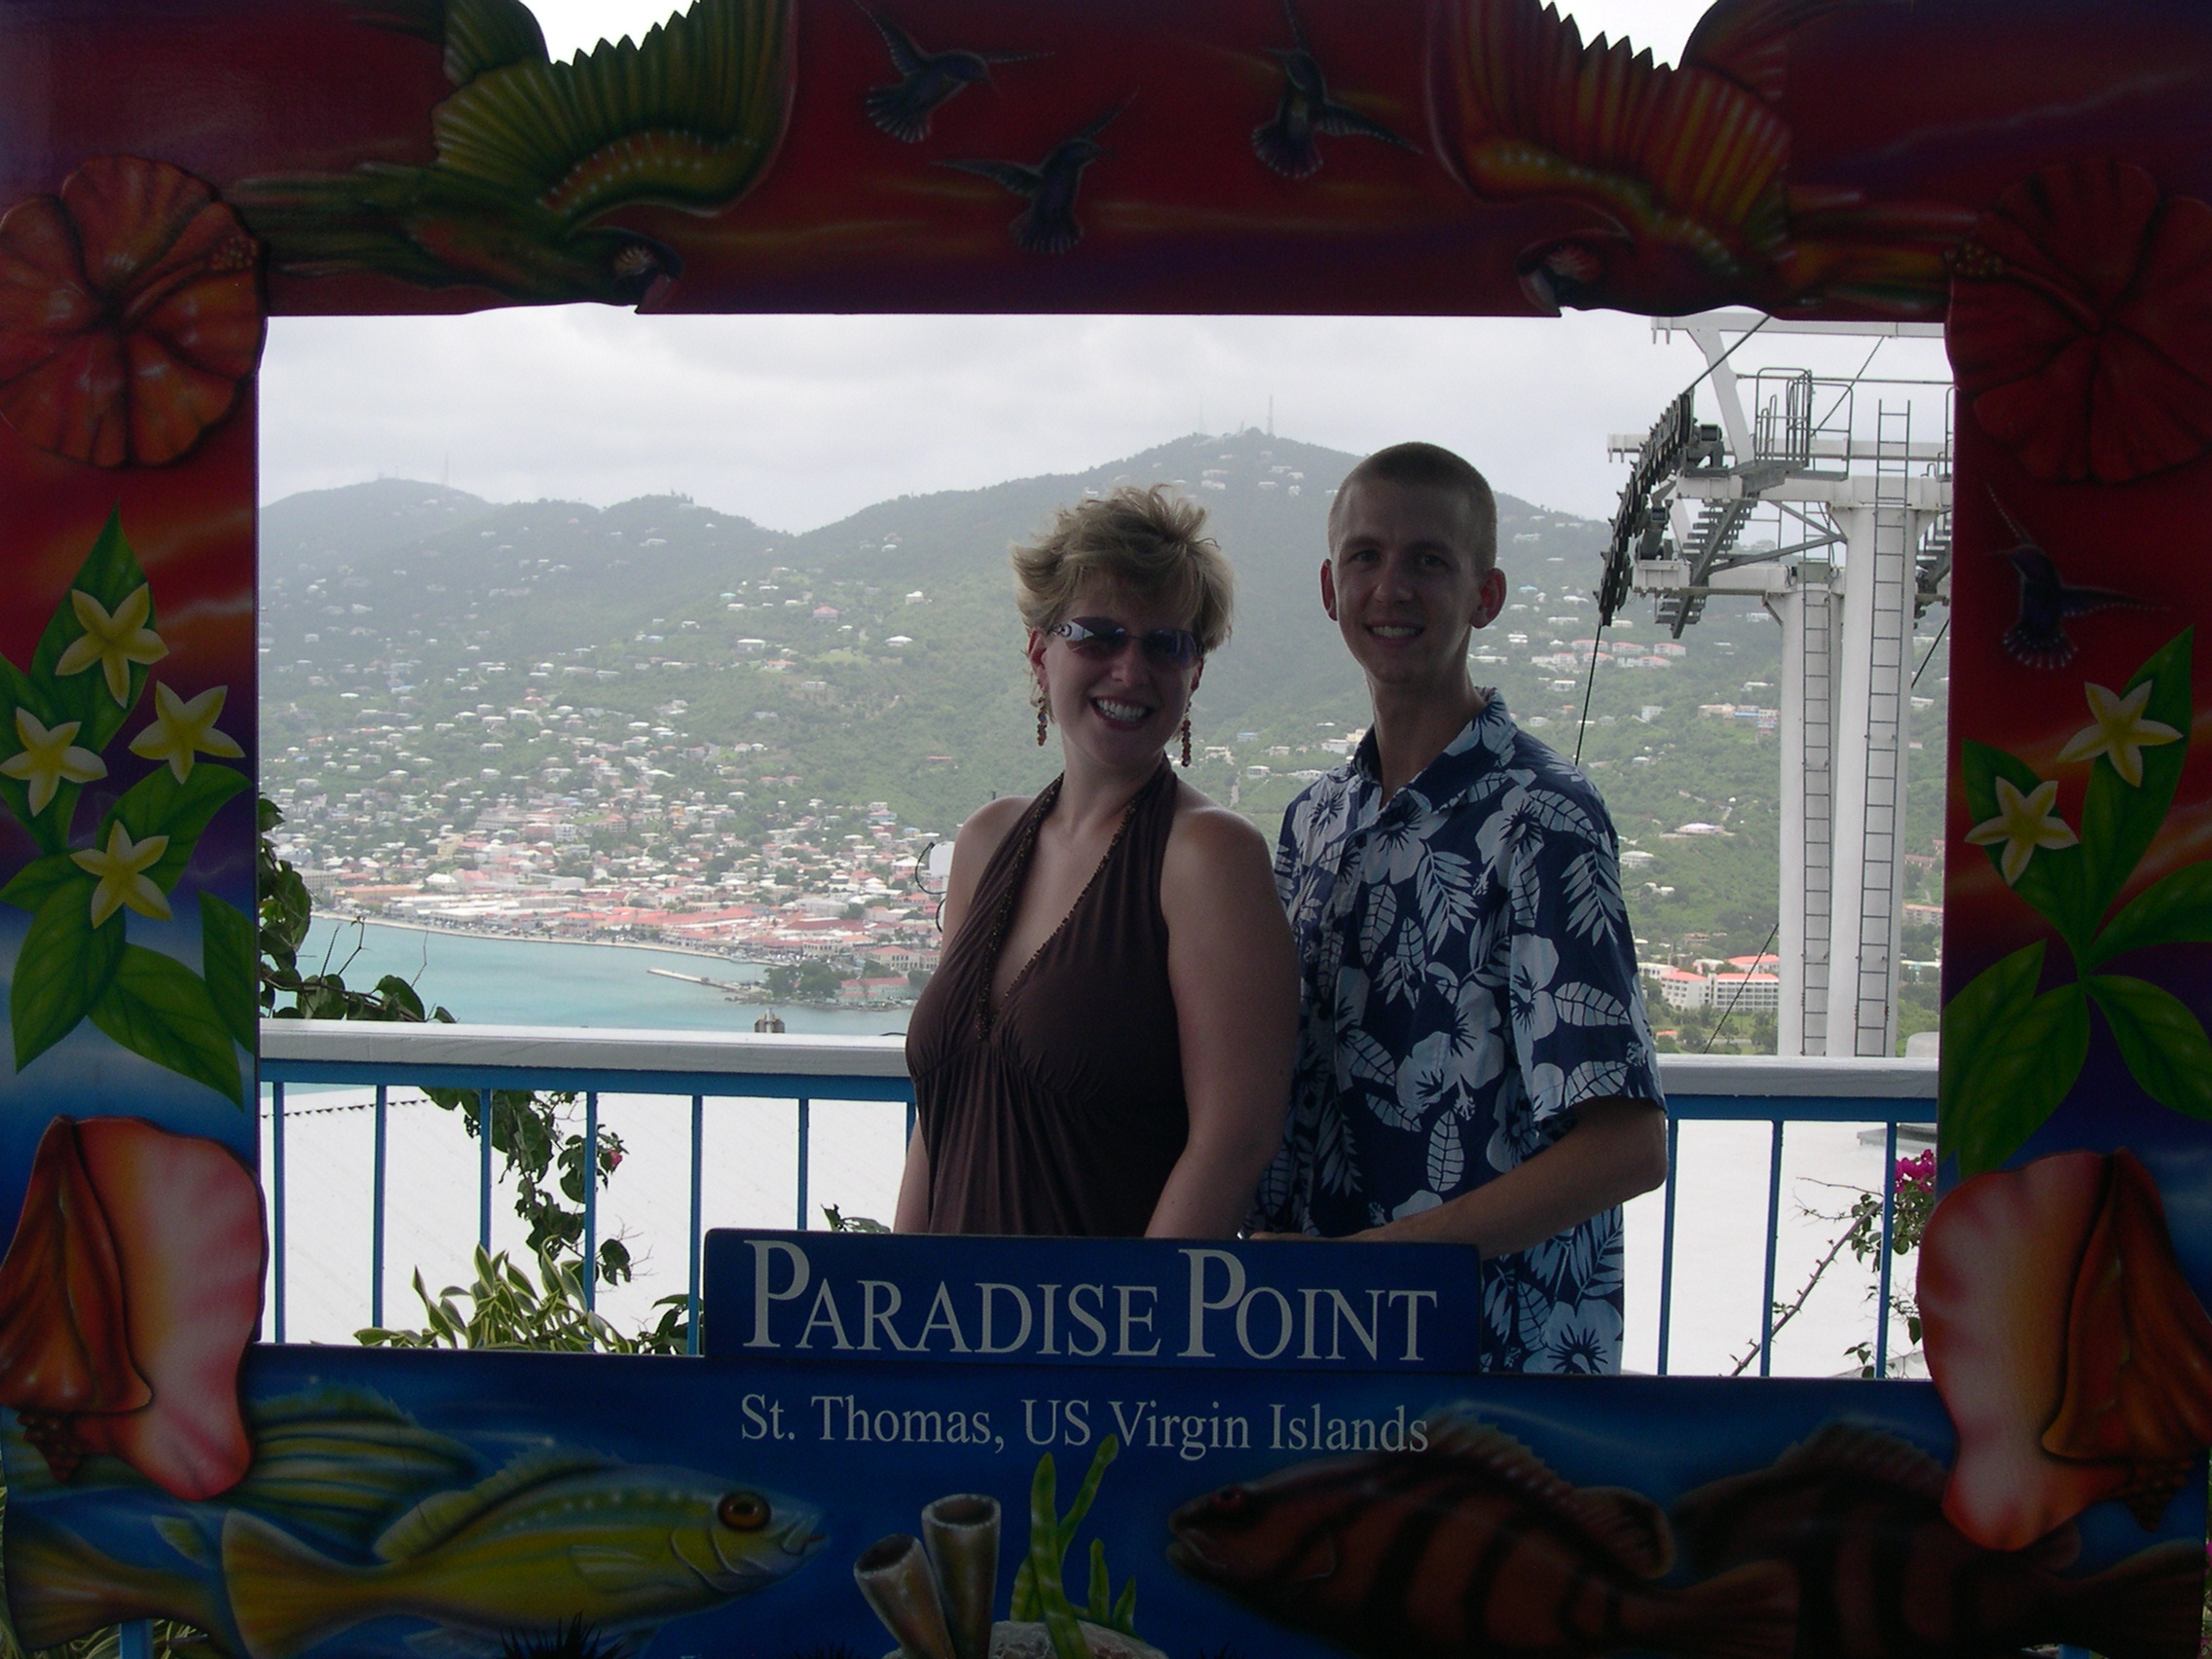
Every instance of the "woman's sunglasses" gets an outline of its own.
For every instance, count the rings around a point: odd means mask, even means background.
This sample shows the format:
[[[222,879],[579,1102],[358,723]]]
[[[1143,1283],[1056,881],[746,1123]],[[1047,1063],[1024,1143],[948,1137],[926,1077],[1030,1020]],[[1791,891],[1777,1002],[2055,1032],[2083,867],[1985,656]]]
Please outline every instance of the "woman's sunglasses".
[[[1076,653],[1091,660],[1106,661],[1119,657],[1133,638],[1140,645],[1148,661],[1157,666],[1186,670],[1202,654],[1198,641],[1190,631],[1163,627],[1134,636],[1125,626],[1103,617],[1081,617],[1066,620],[1046,631],[1063,639]]]

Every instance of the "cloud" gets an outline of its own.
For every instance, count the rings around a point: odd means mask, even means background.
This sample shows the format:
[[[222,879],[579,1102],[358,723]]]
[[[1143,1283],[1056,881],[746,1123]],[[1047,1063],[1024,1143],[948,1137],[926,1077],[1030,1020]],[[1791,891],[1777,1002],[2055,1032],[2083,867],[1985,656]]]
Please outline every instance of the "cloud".
[[[886,498],[1090,467],[1183,434],[1267,424],[1286,435],[1357,453],[1416,435],[1461,450],[1511,493],[1562,509],[1608,515],[1623,470],[1604,454],[1608,434],[1641,430],[1705,364],[1685,338],[1656,346],[1645,319],[1599,313],[1558,319],[1066,317],[651,317],[581,306],[432,318],[276,318],[263,373],[263,498],[387,475],[440,479],[495,499],[577,498],[600,504],[672,489],[780,531],[808,530]],[[1754,339],[1737,361],[1796,361],[1846,373],[1866,354],[1867,341]],[[1939,347],[1919,341],[1887,344],[1882,371],[1942,375]]]

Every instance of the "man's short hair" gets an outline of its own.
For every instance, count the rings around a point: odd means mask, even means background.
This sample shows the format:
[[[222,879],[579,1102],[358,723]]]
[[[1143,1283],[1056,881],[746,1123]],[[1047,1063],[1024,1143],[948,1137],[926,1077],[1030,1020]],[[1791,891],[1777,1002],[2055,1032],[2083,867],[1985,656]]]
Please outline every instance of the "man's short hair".
[[[1166,487],[1123,485],[1105,496],[1059,508],[1042,536],[1013,549],[1019,610],[1027,627],[1044,631],[1064,620],[1084,581],[1096,577],[1161,604],[1180,616],[1206,653],[1217,649],[1229,637],[1234,591],[1233,571],[1215,541],[1204,535],[1205,508]]]
[[[1373,483],[1434,488],[1456,493],[1465,500],[1474,534],[1474,550],[1484,571],[1494,567],[1496,552],[1496,510],[1494,495],[1481,472],[1457,454],[1433,443],[1416,441],[1397,444],[1373,453],[1356,464],[1341,483],[1329,512],[1329,532],[1333,549],[1338,508],[1356,484]]]

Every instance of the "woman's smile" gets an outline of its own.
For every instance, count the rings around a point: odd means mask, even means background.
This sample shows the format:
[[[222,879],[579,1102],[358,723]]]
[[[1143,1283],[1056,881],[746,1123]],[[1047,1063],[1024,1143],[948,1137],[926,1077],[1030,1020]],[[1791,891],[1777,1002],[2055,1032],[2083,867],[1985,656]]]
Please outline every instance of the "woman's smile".
[[[1141,703],[1104,697],[1094,697],[1089,700],[1092,708],[1111,724],[1133,729],[1141,726],[1149,719],[1155,711],[1152,707]]]

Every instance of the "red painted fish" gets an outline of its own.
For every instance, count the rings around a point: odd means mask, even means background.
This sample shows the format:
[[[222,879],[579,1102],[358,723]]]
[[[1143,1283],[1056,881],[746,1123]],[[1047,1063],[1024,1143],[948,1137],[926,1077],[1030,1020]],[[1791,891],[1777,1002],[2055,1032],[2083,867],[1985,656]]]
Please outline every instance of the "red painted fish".
[[[2194,1541],[2159,1545],[2092,1577],[2059,1577],[2080,1547],[2077,1531],[2067,1525],[2023,1551],[1982,1549],[1942,1516],[1945,1470],[1918,1448],[1869,1427],[1829,1423],[1764,1470],[1721,1480],[1688,1494],[1675,1512],[1679,1532],[1699,1569],[1740,1568],[1746,1562],[1788,1562],[1799,1577],[1801,1614],[1795,1659],[1990,1659],[2058,1642],[2085,1648],[2113,1659],[2192,1659],[2197,1651],[2205,1555]]]
[[[1306,1462],[1196,1499],[1172,1516],[1171,1562],[1271,1618],[1374,1659],[1585,1659],[1635,1648],[1697,1659],[1787,1659],[1795,1636],[1796,1577],[1783,1563],[1757,1563],[1682,1591],[1651,1583],[1673,1564],[1674,1545],[1665,1516],[1648,1498],[1621,1489],[1576,1489],[1505,1433],[1467,1417],[1431,1419],[1428,1450],[1355,1456]]]

